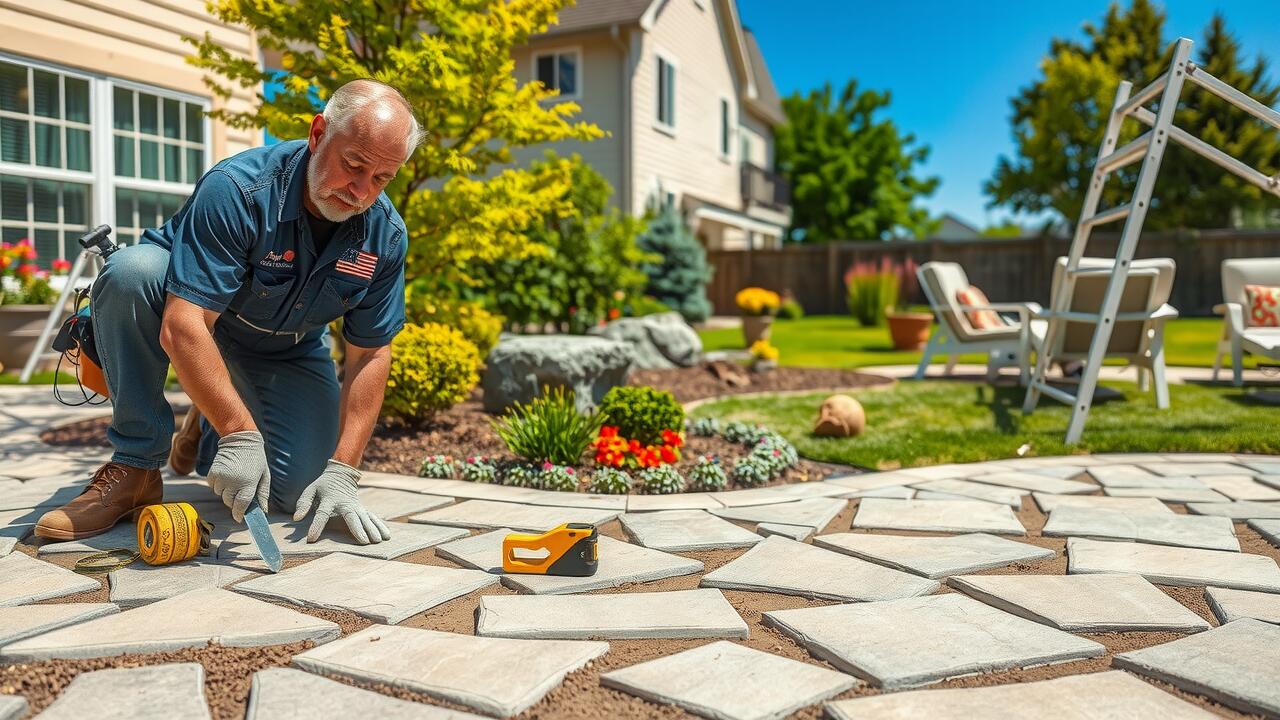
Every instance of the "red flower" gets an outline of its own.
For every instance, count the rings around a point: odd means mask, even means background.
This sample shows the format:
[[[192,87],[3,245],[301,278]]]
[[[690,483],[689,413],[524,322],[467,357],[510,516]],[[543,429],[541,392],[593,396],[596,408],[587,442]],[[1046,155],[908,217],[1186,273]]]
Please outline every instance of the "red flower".
[[[638,454],[642,451],[642,447],[638,440],[631,439],[628,444],[628,450],[634,454]]]
[[[608,426],[606,425],[601,427],[599,434],[599,438],[608,438],[617,437],[619,429],[617,426]]]
[[[30,263],[21,265],[17,268],[16,273],[20,278],[27,279],[33,277],[38,269],[36,265]]]
[[[682,436],[679,433],[672,430],[663,430],[661,434],[664,444],[672,446],[676,448],[682,447],[684,443]]]
[[[64,272],[69,271],[72,265],[70,261],[63,259],[56,259],[52,261],[52,269],[56,272]]]
[[[674,463],[680,458],[675,448],[669,445],[665,445],[660,448],[661,459],[666,463]]]
[[[621,311],[617,308],[611,308],[608,312],[608,318],[611,320],[618,319],[621,315]]]

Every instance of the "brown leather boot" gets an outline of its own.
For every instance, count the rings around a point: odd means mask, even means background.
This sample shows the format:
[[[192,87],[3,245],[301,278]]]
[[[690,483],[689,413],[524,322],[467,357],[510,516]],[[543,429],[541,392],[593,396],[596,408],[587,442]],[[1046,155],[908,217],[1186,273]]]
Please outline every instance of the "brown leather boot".
[[[34,531],[36,536],[54,540],[77,540],[100,534],[112,528],[118,521],[145,506],[163,502],[163,487],[159,470],[138,468],[109,461],[97,470],[85,491],[63,507],[45,513],[36,524]]]
[[[201,435],[200,428],[201,415],[198,409],[193,405],[188,412],[179,430],[173,435],[168,463],[170,467],[176,475],[183,476],[191,474],[194,470],[198,455],[199,443]]]

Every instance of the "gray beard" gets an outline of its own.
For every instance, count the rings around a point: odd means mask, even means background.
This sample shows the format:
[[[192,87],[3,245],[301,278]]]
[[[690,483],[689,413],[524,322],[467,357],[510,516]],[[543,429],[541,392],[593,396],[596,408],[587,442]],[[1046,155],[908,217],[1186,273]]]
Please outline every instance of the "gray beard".
[[[315,163],[309,161],[306,174],[307,182],[307,192],[310,199],[324,219],[333,222],[342,223],[358,213],[335,207],[326,199],[320,198],[317,190],[322,184],[323,179]]]

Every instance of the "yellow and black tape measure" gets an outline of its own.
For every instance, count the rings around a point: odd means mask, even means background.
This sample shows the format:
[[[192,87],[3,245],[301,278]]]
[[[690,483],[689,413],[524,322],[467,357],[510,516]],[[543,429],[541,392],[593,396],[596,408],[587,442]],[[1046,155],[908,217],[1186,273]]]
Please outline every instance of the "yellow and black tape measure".
[[[598,534],[595,525],[579,523],[567,523],[543,534],[510,534],[505,537],[503,543],[503,570],[508,573],[539,574],[581,577],[593,576],[598,568]],[[546,550],[546,557],[537,557],[530,555]]]
[[[75,571],[87,574],[107,572],[124,567],[140,557],[149,565],[165,565],[180,562],[208,552],[213,525],[201,518],[193,506],[184,502],[149,505],[138,512],[136,530],[137,552],[126,548],[116,548],[89,555],[76,562]]]

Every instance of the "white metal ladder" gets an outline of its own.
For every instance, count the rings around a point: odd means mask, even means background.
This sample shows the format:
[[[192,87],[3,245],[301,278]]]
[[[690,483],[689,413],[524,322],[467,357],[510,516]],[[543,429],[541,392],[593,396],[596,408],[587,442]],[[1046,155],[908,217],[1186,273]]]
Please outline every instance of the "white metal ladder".
[[[1040,316],[1049,320],[1042,352],[1038,354],[1036,367],[1025,398],[1023,413],[1033,412],[1041,393],[1073,407],[1071,419],[1066,433],[1066,444],[1077,443],[1082,435],[1117,316],[1118,309],[1167,142],[1172,140],[1258,187],[1280,197],[1280,175],[1268,176],[1172,124],[1184,84],[1188,81],[1280,130],[1280,114],[1197,67],[1190,59],[1192,40],[1182,37],[1174,43],[1173,57],[1169,70],[1131,97],[1132,83],[1123,80],[1118,87],[1067,260],[1063,281],[1052,299],[1050,308]],[[1076,279],[1090,234],[1096,226],[1125,220],[1112,270],[1099,313],[1070,312]],[[1056,336],[1066,332],[1067,322],[1087,322],[1095,324],[1090,350],[1075,394],[1048,384],[1046,377]],[[1142,161],[1136,187],[1130,202],[1097,212],[1102,190],[1110,173]],[[1148,131],[1122,147],[1116,147],[1124,119],[1131,116],[1150,127]],[[1159,104],[1155,114],[1144,106],[1158,98]]]

